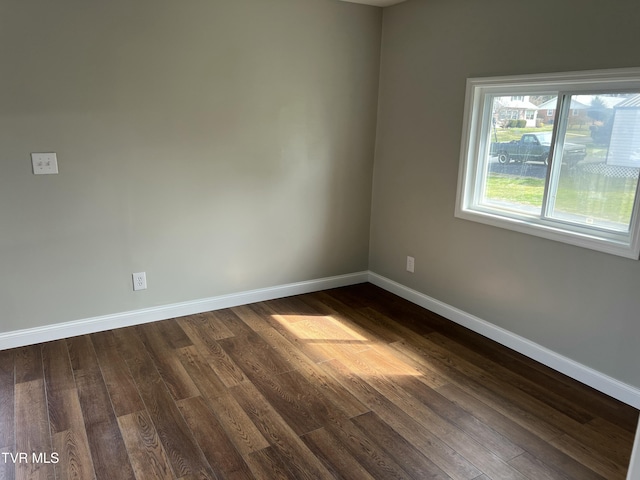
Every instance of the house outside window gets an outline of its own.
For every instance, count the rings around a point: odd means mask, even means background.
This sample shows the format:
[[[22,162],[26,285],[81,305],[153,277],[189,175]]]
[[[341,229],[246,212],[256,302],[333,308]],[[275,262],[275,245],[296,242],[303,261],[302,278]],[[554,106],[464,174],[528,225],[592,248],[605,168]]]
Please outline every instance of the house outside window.
[[[640,167],[640,68],[602,71],[472,79],[468,80],[456,213],[457,217],[631,258],[638,259],[640,252],[640,232],[638,182]],[[521,131],[503,128],[491,121],[496,109],[513,97],[546,98],[548,104],[558,106],[558,120],[554,124]],[[568,121],[575,111],[572,104],[596,96],[602,97],[600,115],[611,124],[612,133],[597,143],[586,134],[583,126]],[[543,105],[541,111],[552,109]]]

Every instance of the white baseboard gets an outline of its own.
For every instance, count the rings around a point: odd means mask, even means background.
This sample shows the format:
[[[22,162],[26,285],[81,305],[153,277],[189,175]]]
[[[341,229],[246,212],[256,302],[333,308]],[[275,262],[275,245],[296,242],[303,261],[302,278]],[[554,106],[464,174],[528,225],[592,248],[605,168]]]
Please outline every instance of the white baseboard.
[[[442,316],[473,331],[493,340],[593,388],[636,408],[640,408],[640,389],[629,385],[604,374],[513,333],[445,303],[437,300],[373,272],[369,272],[369,282]]]
[[[0,350],[12,348],[113,329],[215,310],[295,295],[366,282],[368,281],[368,272],[361,272],[281,285],[220,296],[107,315],[46,326],[13,331],[0,334]]]

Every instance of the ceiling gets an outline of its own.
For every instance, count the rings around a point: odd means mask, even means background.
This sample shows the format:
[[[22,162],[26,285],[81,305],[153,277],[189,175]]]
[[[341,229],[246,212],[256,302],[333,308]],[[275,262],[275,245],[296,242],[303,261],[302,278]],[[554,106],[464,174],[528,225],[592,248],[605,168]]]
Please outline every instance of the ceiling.
[[[364,4],[381,7],[385,7],[404,2],[406,0],[341,0],[347,2]]]

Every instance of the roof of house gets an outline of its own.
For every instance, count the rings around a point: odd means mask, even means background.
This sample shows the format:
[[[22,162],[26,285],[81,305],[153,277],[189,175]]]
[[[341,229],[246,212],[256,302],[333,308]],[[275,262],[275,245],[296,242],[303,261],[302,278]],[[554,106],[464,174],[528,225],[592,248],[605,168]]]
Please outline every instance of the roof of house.
[[[501,102],[503,107],[506,108],[519,109],[536,110],[540,108],[532,103],[528,101],[518,100],[509,100]]]
[[[579,110],[584,109],[592,108],[591,106],[593,101],[596,97],[601,100],[606,108],[612,108],[626,99],[622,97],[614,97],[599,95],[573,95],[571,101],[571,109]],[[538,110],[555,110],[557,103],[557,99],[554,98],[536,107]]]
[[[616,105],[616,108],[636,108],[640,107],[640,94],[630,97],[625,99],[621,102]]]

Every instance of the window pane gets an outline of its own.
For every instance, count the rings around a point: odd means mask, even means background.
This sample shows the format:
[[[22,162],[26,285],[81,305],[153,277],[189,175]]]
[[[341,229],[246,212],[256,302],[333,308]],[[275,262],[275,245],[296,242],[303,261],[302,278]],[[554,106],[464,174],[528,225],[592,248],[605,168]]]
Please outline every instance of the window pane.
[[[540,216],[541,212],[550,144],[553,127],[552,122],[545,123],[543,119],[549,104],[554,106],[558,97],[550,96],[495,96],[491,98],[492,123],[488,133],[489,152],[485,164],[484,187],[480,203],[487,207],[504,209],[520,214]]]
[[[571,98],[572,107],[576,104],[584,105],[584,121],[578,122],[569,119],[564,137],[564,146],[556,155],[556,159],[562,162],[561,166],[553,169],[559,173],[555,191],[550,200],[550,217],[568,222],[620,232],[628,232],[637,188],[640,163],[640,95],[634,94],[612,96],[600,95],[576,95]]]

